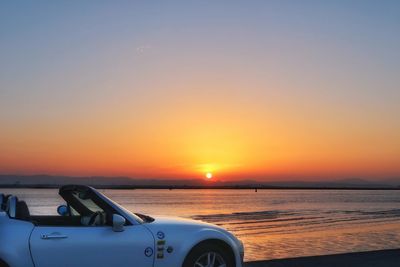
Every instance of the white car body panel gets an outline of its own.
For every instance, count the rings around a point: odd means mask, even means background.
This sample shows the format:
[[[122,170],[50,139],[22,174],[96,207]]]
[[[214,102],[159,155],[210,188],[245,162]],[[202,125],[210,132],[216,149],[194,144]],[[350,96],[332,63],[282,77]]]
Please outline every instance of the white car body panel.
[[[31,257],[30,252],[29,245],[29,241],[30,235],[34,227],[32,223],[23,221],[15,220],[9,218],[6,212],[2,211],[4,212],[0,212],[0,259],[7,263],[12,267],[34,267]]]
[[[243,251],[243,244],[232,234],[220,227],[206,223],[187,219],[167,217],[154,217],[154,221],[146,222],[138,216],[128,211],[91,187],[85,187],[97,196],[118,214],[126,219],[128,225],[125,225],[122,232],[113,231],[112,226],[56,226],[36,225],[31,222],[13,218],[7,211],[0,211],[0,266],[2,261],[13,267],[85,267],[89,266],[104,267],[114,266],[119,267],[181,267],[186,257],[193,247],[204,241],[222,242],[225,246],[229,247],[235,259],[236,267],[242,267]]]
[[[125,227],[123,232],[114,232],[110,226],[92,227],[35,227],[30,238],[30,242],[32,257],[36,267],[61,267],[84,266],[108,267],[112,266],[125,267],[138,266],[145,267],[149,267],[153,266],[153,258],[144,256],[144,252],[147,247],[153,248],[154,244],[154,239],[151,233],[143,225],[133,225]],[[58,235],[63,238],[49,239],[43,239],[41,235]]]
[[[241,263],[240,250],[243,249],[241,242],[238,240],[231,234],[222,228],[211,224],[187,219],[168,217],[154,217],[156,221],[144,225],[152,231],[156,239],[157,240],[161,240],[156,236],[159,231],[163,232],[165,236],[165,249],[170,246],[174,249],[172,253],[164,252],[164,258],[158,260],[156,255],[154,267],[175,266],[182,266],[184,259],[184,257],[176,255],[187,255],[192,248],[197,244],[203,241],[214,239],[220,240],[226,242],[233,250],[237,267],[242,267]]]

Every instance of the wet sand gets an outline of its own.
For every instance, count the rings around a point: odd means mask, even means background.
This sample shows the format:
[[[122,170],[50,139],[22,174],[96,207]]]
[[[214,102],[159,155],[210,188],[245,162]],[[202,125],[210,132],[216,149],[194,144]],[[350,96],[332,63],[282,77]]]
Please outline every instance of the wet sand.
[[[316,256],[294,258],[260,261],[247,262],[244,266],[247,267],[339,267],[396,267],[400,266],[400,249],[395,249],[393,250],[384,250],[364,252],[351,253],[330,255]]]

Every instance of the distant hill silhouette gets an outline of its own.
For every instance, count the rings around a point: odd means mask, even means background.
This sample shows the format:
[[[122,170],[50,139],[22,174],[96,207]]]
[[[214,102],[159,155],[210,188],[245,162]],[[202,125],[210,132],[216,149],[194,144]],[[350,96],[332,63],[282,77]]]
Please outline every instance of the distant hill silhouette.
[[[55,187],[66,184],[81,184],[92,185],[98,187],[123,188],[361,188],[400,188],[400,179],[383,180],[378,182],[360,179],[346,179],[316,182],[314,181],[269,181],[269,182],[253,180],[227,181],[215,181],[209,182],[199,179],[141,179],[126,177],[104,177],[100,176],[86,177],[56,176],[46,175],[0,175],[0,187]]]

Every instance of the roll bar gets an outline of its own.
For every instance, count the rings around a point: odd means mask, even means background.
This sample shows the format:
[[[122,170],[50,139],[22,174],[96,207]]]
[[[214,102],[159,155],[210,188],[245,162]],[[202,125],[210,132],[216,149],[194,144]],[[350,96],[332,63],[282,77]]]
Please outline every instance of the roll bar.
[[[17,202],[18,200],[16,196],[9,196],[7,200],[5,210],[8,214],[10,218],[15,218],[16,216],[16,210]],[[5,206],[3,205],[2,205],[3,207]]]

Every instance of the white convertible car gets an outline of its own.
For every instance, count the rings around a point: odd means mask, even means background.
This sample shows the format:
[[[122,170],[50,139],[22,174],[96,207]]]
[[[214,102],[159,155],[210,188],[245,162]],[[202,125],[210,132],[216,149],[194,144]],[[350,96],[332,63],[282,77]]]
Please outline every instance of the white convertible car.
[[[78,185],[68,185],[60,188],[59,194],[67,203],[58,207],[59,216],[31,216],[26,203],[11,195],[7,196],[0,194],[0,266],[19,267],[170,267],[238,267],[242,266],[244,250],[242,242],[229,232],[215,225],[186,219],[163,217],[153,217],[132,213],[91,187]]]

